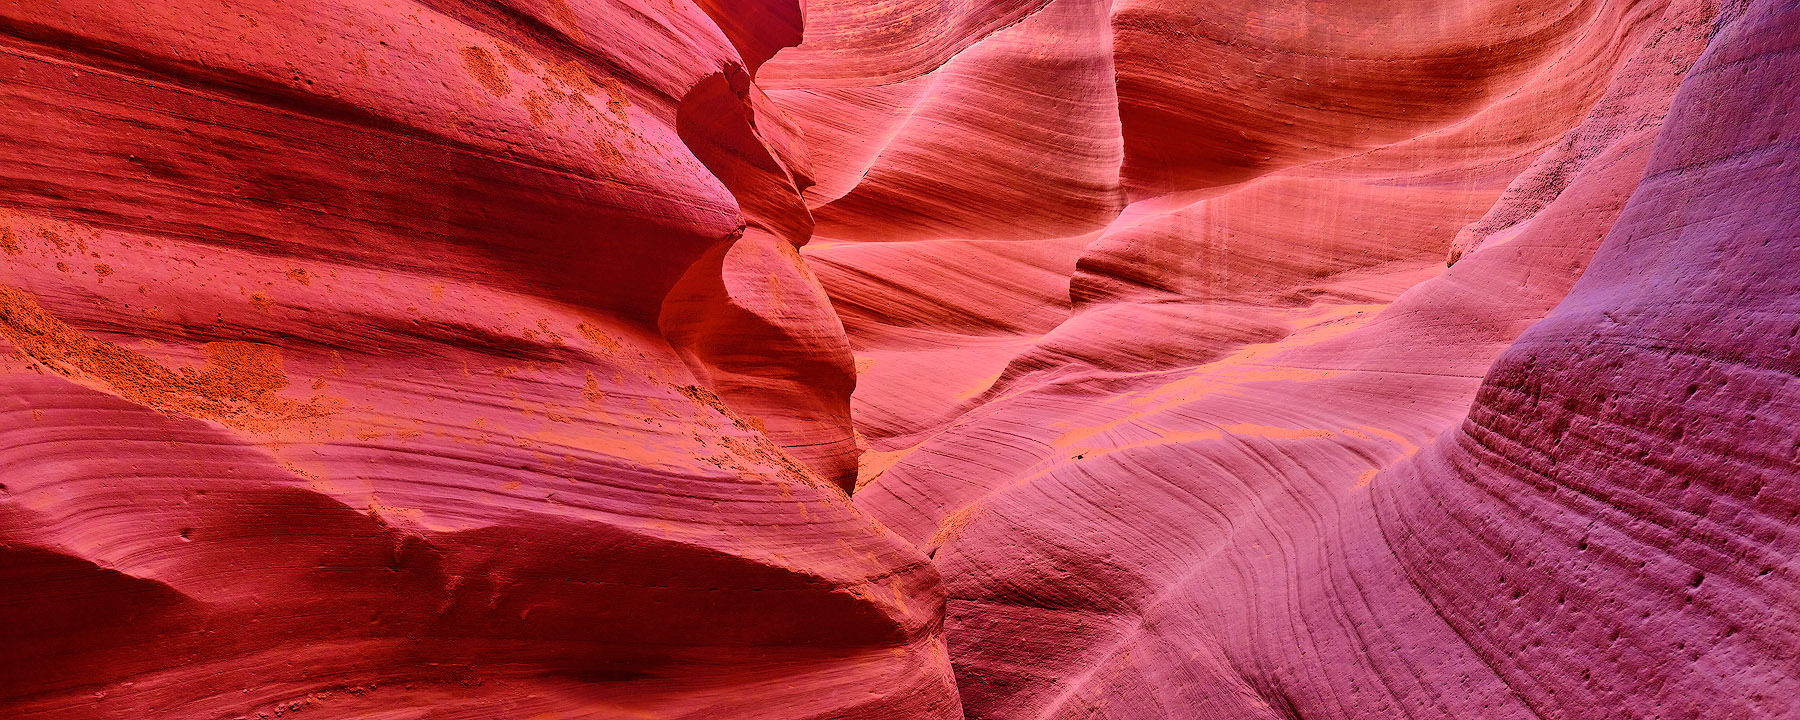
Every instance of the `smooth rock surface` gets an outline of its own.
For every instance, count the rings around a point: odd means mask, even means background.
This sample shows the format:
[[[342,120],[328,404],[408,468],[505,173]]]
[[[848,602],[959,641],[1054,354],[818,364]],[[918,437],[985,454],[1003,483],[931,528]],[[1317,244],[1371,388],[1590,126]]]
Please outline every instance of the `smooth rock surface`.
[[[9,718],[974,718],[1800,718],[1800,93],[1800,8],[1783,0],[1433,0],[1407,3],[1096,0],[476,0],[365,2],[37,0],[0,7],[0,541],[0,715]]]

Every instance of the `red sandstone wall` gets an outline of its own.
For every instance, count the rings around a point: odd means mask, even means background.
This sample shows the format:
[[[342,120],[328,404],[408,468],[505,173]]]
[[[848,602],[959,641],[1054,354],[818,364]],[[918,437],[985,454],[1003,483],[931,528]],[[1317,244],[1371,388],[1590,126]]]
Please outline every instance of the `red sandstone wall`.
[[[349,718],[1800,718],[1800,234],[1799,12],[1776,0],[1558,0],[1395,3],[858,0],[533,0],[370,3],[30,1],[0,8],[0,619],[0,716],[21,718],[272,717],[294,712]]]

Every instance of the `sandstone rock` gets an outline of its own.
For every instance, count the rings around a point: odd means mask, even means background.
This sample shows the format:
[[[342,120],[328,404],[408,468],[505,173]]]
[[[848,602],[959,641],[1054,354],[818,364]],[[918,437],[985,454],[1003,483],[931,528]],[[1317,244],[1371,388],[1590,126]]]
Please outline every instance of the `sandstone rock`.
[[[546,0],[362,2],[40,0],[0,8],[0,514],[0,716],[9,718],[276,717],[299,711],[343,718],[1789,718],[1800,714],[1800,234],[1799,10],[1783,0],[1453,0],[1414,4],[1101,0]]]

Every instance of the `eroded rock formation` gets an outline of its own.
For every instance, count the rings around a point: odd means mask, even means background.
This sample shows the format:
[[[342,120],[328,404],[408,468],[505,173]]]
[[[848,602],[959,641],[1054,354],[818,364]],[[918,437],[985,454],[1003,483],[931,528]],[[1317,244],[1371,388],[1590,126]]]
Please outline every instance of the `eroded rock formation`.
[[[346,718],[1800,718],[1800,94],[1800,8],[1779,0],[1476,0],[1403,4],[1098,0],[543,0],[363,2],[29,0],[0,13],[0,618],[0,716],[25,718],[274,717],[296,712]]]

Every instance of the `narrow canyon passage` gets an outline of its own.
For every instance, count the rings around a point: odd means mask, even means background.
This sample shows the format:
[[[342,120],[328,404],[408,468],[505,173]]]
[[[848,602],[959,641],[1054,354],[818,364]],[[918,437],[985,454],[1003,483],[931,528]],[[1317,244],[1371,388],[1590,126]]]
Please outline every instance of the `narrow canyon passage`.
[[[316,0],[28,0],[0,8],[0,626],[0,718],[696,718],[843,719],[1800,718],[1800,91],[1800,6],[1788,0],[1282,0]]]

